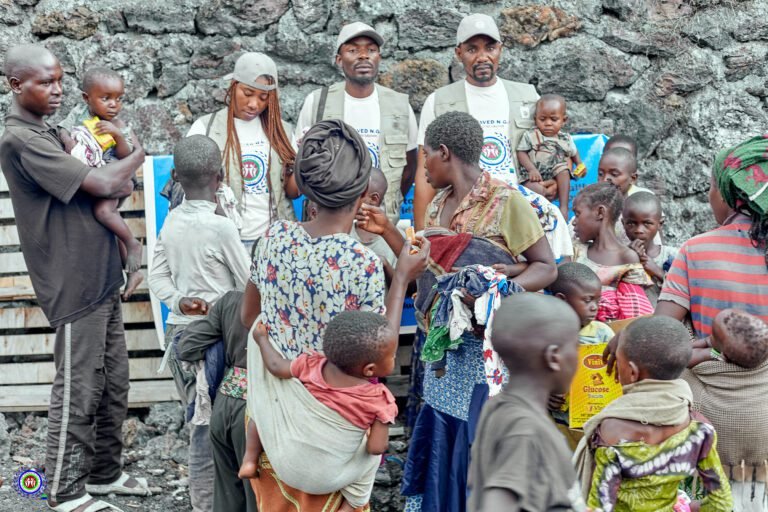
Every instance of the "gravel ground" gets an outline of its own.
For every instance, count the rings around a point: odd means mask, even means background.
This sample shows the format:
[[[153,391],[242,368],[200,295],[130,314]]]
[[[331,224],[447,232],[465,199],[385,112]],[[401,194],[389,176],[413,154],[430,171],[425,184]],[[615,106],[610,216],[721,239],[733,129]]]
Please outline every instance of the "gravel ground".
[[[160,512],[191,511],[188,489],[187,446],[188,431],[183,422],[182,407],[177,403],[161,403],[144,410],[132,410],[123,426],[124,452],[124,470],[133,475],[147,478],[153,496],[142,498],[109,496],[107,500],[125,511]],[[0,416],[0,476],[4,481],[0,489],[0,512],[44,511],[48,509],[45,500],[21,496],[12,486],[13,477],[22,467],[41,468],[44,459],[47,419],[44,413],[8,413]],[[401,429],[394,428],[390,444],[390,455],[377,473],[377,481],[370,506],[374,512],[392,512],[402,510],[404,501],[398,492],[407,445],[398,433]]]

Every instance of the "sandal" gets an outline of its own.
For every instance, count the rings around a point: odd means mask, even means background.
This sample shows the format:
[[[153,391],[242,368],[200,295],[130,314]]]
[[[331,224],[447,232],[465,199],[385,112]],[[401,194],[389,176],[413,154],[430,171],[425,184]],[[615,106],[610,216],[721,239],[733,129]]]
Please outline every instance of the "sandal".
[[[107,495],[113,493],[117,495],[132,496],[150,496],[151,492],[145,478],[135,478],[123,472],[117,480],[109,484],[86,484],[86,491],[93,495]]]
[[[123,510],[115,506],[103,501],[95,499],[89,494],[85,494],[84,496],[75,500],[68,501],[52,507],[49,502],[49,510],[56,512],[98,512],[102,511],[117,512],[123,512]]]

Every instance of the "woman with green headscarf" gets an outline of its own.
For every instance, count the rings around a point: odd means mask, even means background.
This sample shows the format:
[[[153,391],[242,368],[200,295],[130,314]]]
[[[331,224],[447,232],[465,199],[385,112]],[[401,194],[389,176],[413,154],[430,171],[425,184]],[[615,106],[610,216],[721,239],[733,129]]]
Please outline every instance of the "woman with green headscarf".
[[[768,138],[762,136],[750,139],[732,148],[721,151],[715,159],[710,183],[709,202],[716,220],[720,227],[692,238],[683,245],[666,278],[655,313],[681,319],[690,314],[696,337],[703,338],[711,335],[714,316],[724,308],[738,308],[768,321],[768,184]]]

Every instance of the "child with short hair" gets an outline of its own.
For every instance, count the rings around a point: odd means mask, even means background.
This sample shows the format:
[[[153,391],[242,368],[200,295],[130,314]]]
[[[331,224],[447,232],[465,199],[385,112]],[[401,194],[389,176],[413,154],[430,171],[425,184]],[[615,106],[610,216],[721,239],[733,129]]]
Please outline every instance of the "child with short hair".
[[[690,387],[680,377],[691,356],[691,346],[687,330],[680,322],[669,317],[655,316],[634,321],[620,333],[617,352],[618,375],[625,393],[587,422],[575,458],[589,506],[604,511],[681,511],[698,510],[679,489],[687,478],[699,476],[706,494],[700,505],[700,510],[729,512],[732,506],[730,487],[716,450],[717,436],[714,427],[690,411],[692,396]]]
[[[717,451],[731,485],[735,512],[768,511],[768,496],[766,486],[768,475],[768,437],[765,426],[768,422],[768,403],[765,399],[768,394],[768,327],[760,318],[739,310],[725,309],[715,316],[711,338],[694,341],[693,355],[688,369],[682,375],[693,391],[693,409],[705,415],[712,423],[718,434]]]
[[[121,111],[124,93],[124,80],[119,74],[108,68],[96,67],[87,69],[82,78],[82,97],[85,103],[74,108],[64,120],[59,123],[59,135],[65,145],[65,149],[74,157],[92,167],[101,167],[112,161],[124,158],[132,152],[131,135],[130,127],[117,117]],[[142,245],[133,235],[118,210],[121,203],[119,199],[96,199],[93,206],[94,217],[103,225],[117,236],[120,244],[121,254],[127,278],[123,299],[127,300],[144,278],[139,271],[141,265]],[[107,135],[112,137],[114,144],[104,149],[96,139],[96,135]],[[95,126],[94,135],[83,123],[95,116],[100,120]]]
[[[604,152],[612,148],[622,148],[630,152],[636,160],[638,157],[638,148],[636,140],[629,136],[622,134],[616,134],[607,141],[604,146]]]
[[[350,235],[376,254],[381,259],[387,284],[391,282],[397,260],[397,256],[392,250],[382,236],[358,229],[356,225],[353,225]],[[368,188],[363,198],[363,203],[372,206],[381,207],[388,188],[386,177],[379,167],[372,167]]]
[[[653,193],[642,191],[626,197],[621,218],[625,233],[630,242],[629,247],[637,253],[644,268],[653,281],[653,285],[645,289],[652,306],[656,304],[667,272],[670,268],[678,252],[678,248],[656,242],[659,231],[664,224],[661,203],[658,197]]]
[[[228,218],[216,214],[216,195],[221,179],[221,152],[213,140],[203,135],[194,135],[180,140],[174,148],[174,176],[184,189],[183,202],[168,214],[156,242],[149,282],[150,289],[170,310],[166,323],[165,350],[162,367],[168,363],[183,404],[189,413],[189,405],[195,402],[196,376],[194,372],[185,370],[178,360],[175,345],[188,324],[200,316],[208,314],[208,308],[231,290],[243,290],[249,277],[249,259],[236,227]],[[191,424],[189,466],[191,502],[195,509],[212,510],[213,476],[212,455],[207,424]]]
[[[614,336],[614,331],[606,324],[595,319],[597,314],[602,288],[602,283],[594,271],[582,263],[570,262],[558,266],[558,275],[555,281],[548,287],[548,291],[554,296],[566,302],[579,317],[580,322],[579,345],[594,345],[609,342]],[[571,448],[575,448],[578,441],[582,436],[581,431],[569,430],[569,419],[567,395],[552,395],[549,405],[551,413],[561,431],[565,434]]]
[[[386,317],[367,311],[345,311],[335,316],[329,323],[323,336],[323,353],[303,353],[293,360],[286,359],[272,345],[267,334],[267,327],[260,323],[256,325],[255,336],[265,367],[271,375],[280,379],[298,379],[316,400],[336,412],[342,420],[359,430],[361,440],[365,438],[365,451],[372,456],[385,453],[388,447],[388,425],[394,422],[398,412],[394,397],[384,384],[372,383],[371,379],[385,377],[393,371],[399,337],[390,328]],[[361,468],[359,478],[340,491],[346,500],[338,510],[350,512],[368,502],[374,481],[369,464]],[[254,418],[247,426],[246,451],[239,474],[240,478],[260,478],[257,461],[264,450],[257,425],[261,418]],[[335,471],[326,460],[311,460],[312,464],[324,471]],[[374,473],[378,462],[375,457],[370,459]],[[317,445],[325,445],[324,439],[315,439]],[[288,392],[281,400],[291,399]],[[303,456],[297,452],[296,457]]]
[[[578,363],[578,317],[565,302],[546,295],[526,292],[503,298],[494,320],[492,336],[493,347],[509,370],[509,381],[502,392],[484,404],[476,430],[469,471],[469,512],[518,510],[531,511],[566,510],[584,512],[586,508],[570,459],[570,453],[561,434],[546,413],[548,395],[563,393],[569,388]]]
[[[570,134],[561,131],[568,118],[565,98],[555,94],[545,94],[537,101],[534,119],[537,127],[524,133],[517,147],[517,157],[520,164],[520,183],[550,200],[557,198],[563,217],[567,219],[571,177],[574,164],[577,170],[583,167],[575,144]]]
[[[578,241],[574,245],[574,261],[586,265],[596,273],[603,286],[596,318],[602,322],[636,317],[652,313],[653,309],[643,289],[654,284],[646,273],[636,253],[617,239],[615,226],[622,208],[622,197],[618,188],[610,183],[601,182],[587,186],[578,194],[574,201],[574,231]]]

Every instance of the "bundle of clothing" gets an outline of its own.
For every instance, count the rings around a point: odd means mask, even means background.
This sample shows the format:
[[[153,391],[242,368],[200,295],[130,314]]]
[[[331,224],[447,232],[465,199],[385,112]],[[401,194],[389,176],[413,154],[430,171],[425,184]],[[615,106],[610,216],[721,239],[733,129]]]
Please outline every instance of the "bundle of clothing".
[[[427,270],[419,280],[415,305],[421,321],[421,327],[428,334],[420,351],[421,362],[430,363],[432,370],[439,370],[445,367],[445,350],[456,350],[463,341],[462,337],[466,332],[483,339],[483,347],[485,371],[490,396],[496,395],[501,389],[503,378],[503,365],[497,353],[493,350],[491,339],[493,318],[503,296],[524,291],[522,287],[486,265],[498,263],[510,264],[515,261],[507,252],[486,239],[474,237],[468,233],[458,234],[439,228],[432,228],[425,231],[424,235],[431,243],[430,263]],[[474,298],[474,306],[472,310],[464,303],[465,294]],[[452,272],[458,266],[458,271]]]

